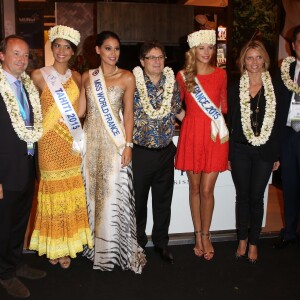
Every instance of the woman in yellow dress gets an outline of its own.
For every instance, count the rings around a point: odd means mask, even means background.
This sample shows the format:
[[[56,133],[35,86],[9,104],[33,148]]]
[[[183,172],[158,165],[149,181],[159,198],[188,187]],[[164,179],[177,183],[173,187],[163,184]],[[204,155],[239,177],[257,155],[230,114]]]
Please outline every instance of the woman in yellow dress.
[[[81,76],[78,72],[72,71],[68,68],[68,62],[75,52],[80,39],[80,32],[69,27],[59,25],[50,29],[49,37],[54,58],[54,65],[33,71],[32,79],[40,92],[43,117],[43,135],[38,144],[39,166],[41,174],[38,195],[38,205],[34,228],[29,249],[38,251],[39,256],[45,254],[53,265],[59,263],[63,269],[70,266],[71,258],[75,258],[77,253],[83,251],[83,246],[92,247],[92,240],[88,222],[84,185],[81,172],[81,155],[74,150],[74,145],[78,145],[78,138],[82,131],[76,112],[78,108],[78,101],[80,92]]]

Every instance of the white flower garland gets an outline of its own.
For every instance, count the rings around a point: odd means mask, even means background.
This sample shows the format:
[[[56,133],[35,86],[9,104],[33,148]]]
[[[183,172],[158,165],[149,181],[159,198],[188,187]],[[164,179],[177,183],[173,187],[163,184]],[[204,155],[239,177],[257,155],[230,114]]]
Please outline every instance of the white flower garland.
[[[62,25],[57,25],[53,27],[48,31],[48,33],[50,42],[52,42],[56,39],[60,39],[59,38],[68,40],[69,41],[70,41],[77,46],[79,44],[80,40],[80,32],[70,27]]]
[[[300,95],[300,86],[298,86],[298,84],[291,79],[290,74],[290,64],[294,62],[296,60],[295,57],[291,56],[289,56],[284,59],[281,66],[281,76],[284,83],[288,90],[289,90],[299,95]]]
[[[21,79],[28,93],[31,105],[32,105],[34,117],[34,125],[32,130],[26,128],[25,123],[20,113],[19,105],[18,104],[14,92],[9,84],[3,71],[2,65],[0,63],[0,92],[2,96],[11,120],[13,128],[20,139],[28,143],[33,143],[37,141],[42,135],[42,115],[39,94],[36,88],[28,75],[24,71],[21,75]]]
[[[187,41],[190,48],[196,47],[200,45],[201,44],[210,44],[215,45],[216,43],[216,31],[214,30],[199,30],[188,35],[188,37]]]
[[[143,70],[139,67],[135,67],[133,70],[133,73],[136,79],[136,85],[144,111],[152,119],[161,119],[167,115],[171,112],[171,101],[173,96],[175,77],[172,69],[166,66],[163,71],[163,75],[165,75],[166,79],[164,87],[163,100],[161,106],[159,110],[154,109],[150,102],[144,78]]]
[[[251,112],[250,105],[249,82],[249,78],[248,73],[249,72],[245,71],[240,80],[240,85],[239,91],[241,111],[241,117],[243,132],[249,143],[250,143],[254,146],[259,146],[265,144],[269,138],[274,124],[276,111],[276,99],[270,75],[268,71],[262,73],[261,77],[263,82],[264,92],[266,103],[264,118],[259,136],[255,136],[251,126]]]

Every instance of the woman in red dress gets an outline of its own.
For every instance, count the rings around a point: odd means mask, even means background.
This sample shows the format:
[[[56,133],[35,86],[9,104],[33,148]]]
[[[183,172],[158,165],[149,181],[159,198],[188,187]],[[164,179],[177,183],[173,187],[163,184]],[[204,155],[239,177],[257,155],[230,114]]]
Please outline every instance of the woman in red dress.
[[[181,99],[186,103],[186,114],[183,121],[179,140],[175,164],[176,169],[186,171],[189,181],[189,193],[191,211],[195,233],[195,245],[194,252],[196,256],[203,256],[207,260],[211,260],[214,255],[214,249],[211,243],[209,230],[211,223],[214,205],[214,188],[219,172],[227,170],[228,152],[228,133],[222,113],[227,113],[227,80],[225,71],[214,66],[215,49],[216,39],[215,30],[200,30],[189,35],[188,38],[190,49],[186,54],[186,58],[184,70],[180,71],[177,76],[177,80],[179,84],[181,92]]]

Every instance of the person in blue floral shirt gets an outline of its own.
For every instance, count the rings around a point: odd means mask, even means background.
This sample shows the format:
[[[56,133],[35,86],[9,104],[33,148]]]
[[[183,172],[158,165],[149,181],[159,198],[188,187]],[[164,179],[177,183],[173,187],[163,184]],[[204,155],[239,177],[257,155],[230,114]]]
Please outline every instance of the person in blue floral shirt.
[[[152,41],[142,44],[140,51],[140,62],[143,68],[137,67],[133,70],[136,80],[136,89],[134,99],[134,113],[133,154],[133,170],[134,186],[136,206],[137,238],[139,245],[144,248],[148,241],[147,236],[145,232],[147,220],[147,206],[148,196],[150,188],[152,192],[153,225],[152,234],[152,240],[156,251],[158,251],[163,259],[172,264],[174,263],[174,258],[168,246],[169,237],[168,232],[170,221],[174,179],[174,157],[176,152],[176,148],[172,141],[175,129],[175,121],[177,117],[181,121],[185,113],[181,106],[179,89],[174,76],[172,69],[164,66],[166,55],[164,46],[159,41]]]

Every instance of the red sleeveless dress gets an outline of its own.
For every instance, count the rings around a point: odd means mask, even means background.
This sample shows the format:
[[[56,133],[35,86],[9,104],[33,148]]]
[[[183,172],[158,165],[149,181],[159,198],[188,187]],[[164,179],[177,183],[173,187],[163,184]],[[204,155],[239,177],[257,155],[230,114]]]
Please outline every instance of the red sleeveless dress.
[[[195,173],[206,172],[204,173],[219,172],[227,170],[228,162],[228,142],[221,144],[218,135],[215,143],[211,137],[211,120],[202,110],[195,101],[191,94],[187,92],[181,72],[176,75],[176,79],[180,87],[181,99],[186,103],[186,114],[182,123],[175,161],[175,168],[184,171],[192,171]],[[223,114],[227,114],[227,78],[226,73],[223,69],[215,68],[214,72],[206,75],[196,75],[209,98],[219,108]]]

